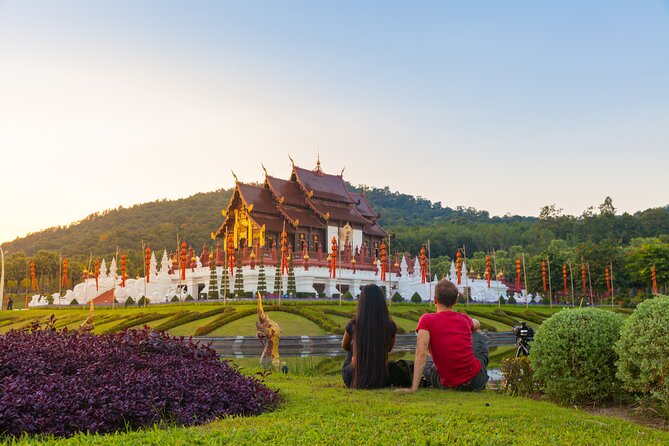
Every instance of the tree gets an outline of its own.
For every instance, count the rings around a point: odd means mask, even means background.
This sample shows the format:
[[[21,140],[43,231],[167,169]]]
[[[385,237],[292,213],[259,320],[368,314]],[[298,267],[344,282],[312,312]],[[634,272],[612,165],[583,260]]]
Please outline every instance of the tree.
[[[287,295],[290,297],[295,297],[297,293],[296,288],[295,275],[293,265],[293,254],[289,258],[289,265],[287,285]]]
[[[649,289],[651,286],[651,267],[655,266],[658,287],[663,288],[669,283],[669,243],[665,243],[658,239],[654,238],[647,239],[633,239],[633,245],[628,250],[626,269],[630,276],[632,284],[642,288]]]
[[[218,299],[219,295],[218,290],[218,282],[217,278],[216,265],[214,260],[210,257],[210,277],[209,284],[208,299]]]
[[[219,293],[220,298],[226,298],[230,296],[229,276],[228,267],[227,265],[223,265]]]
[[[267,292],[266,283],[266,277],[263,259],[261,254],[260,258],[258,278],[257,291],[259,293],[263,296],[265,296]]]
[[[615,215],[616,211],[615,207],[613,205],[612,200],[610,196],[607,196],[604,201],[599,207],[600,214],[603,215]]]
[[[276,269],[275,273],[274,284],[274,294],[281,295],[283,290],[282,277],[281,254],[277,253]]]
[[[242,267],[242,263],[241,256],[238,256],[237,262],[237,266],[235,272],[235,279],[234,294],[236,298],[243,298],[245,293],[244,288],[244,281]]]

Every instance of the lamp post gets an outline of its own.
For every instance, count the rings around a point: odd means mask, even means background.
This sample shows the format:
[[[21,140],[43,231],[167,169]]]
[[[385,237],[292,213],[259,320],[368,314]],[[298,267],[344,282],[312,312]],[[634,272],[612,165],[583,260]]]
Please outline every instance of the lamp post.
[[[0,310],[4,309],[4,294],[5,272],[5,268],[4,257],[5,251],[0,246],[0,262],[1,266],[0,279]]]

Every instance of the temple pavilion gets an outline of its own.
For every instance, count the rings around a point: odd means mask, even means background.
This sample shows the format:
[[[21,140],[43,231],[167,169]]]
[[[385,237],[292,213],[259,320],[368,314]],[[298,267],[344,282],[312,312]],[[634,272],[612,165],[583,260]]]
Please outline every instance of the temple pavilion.
[[[281,244],[281,234],[285,229],[288,251],[296,253],[294,260],[295,266],[310,258],[313,266],[326,266],[326,259],[332,252],[333,246],[337,248],[341,268],[373,269],[373,260],[380,258],[380,245],[389,234],[378,224],[379,214],[374,211],[364,194],[350,191],[341,175],[328,174],[321,170],[320,159],[313,170],[301,168],[293,164],[289,179],[285,180],[268,175],[263,166],[265,176],[263,184],[247,184],[236,180],[235,189],[227,209],[223,212],[225,219],[214,235],[224,239],[231,234],[236,251],[254,252],[254,256],[263,255],[271,258]]]

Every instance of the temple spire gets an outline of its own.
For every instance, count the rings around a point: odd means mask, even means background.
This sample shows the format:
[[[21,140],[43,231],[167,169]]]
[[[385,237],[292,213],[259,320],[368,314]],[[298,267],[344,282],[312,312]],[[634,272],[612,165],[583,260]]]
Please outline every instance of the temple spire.
[[[319,149],[317,155],[317,160],[316,167],[315,171],[319,173],[322,173],[321,167],[320,156]]]

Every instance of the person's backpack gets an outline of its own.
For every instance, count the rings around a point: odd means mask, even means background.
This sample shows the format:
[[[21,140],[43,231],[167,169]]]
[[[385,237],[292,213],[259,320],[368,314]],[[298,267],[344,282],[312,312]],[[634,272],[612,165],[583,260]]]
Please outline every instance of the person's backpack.
[[[411,387],[413,378],[413,361],[401,360],[391,361],[388,364],[388,380],[390,386],[399,387]]]

